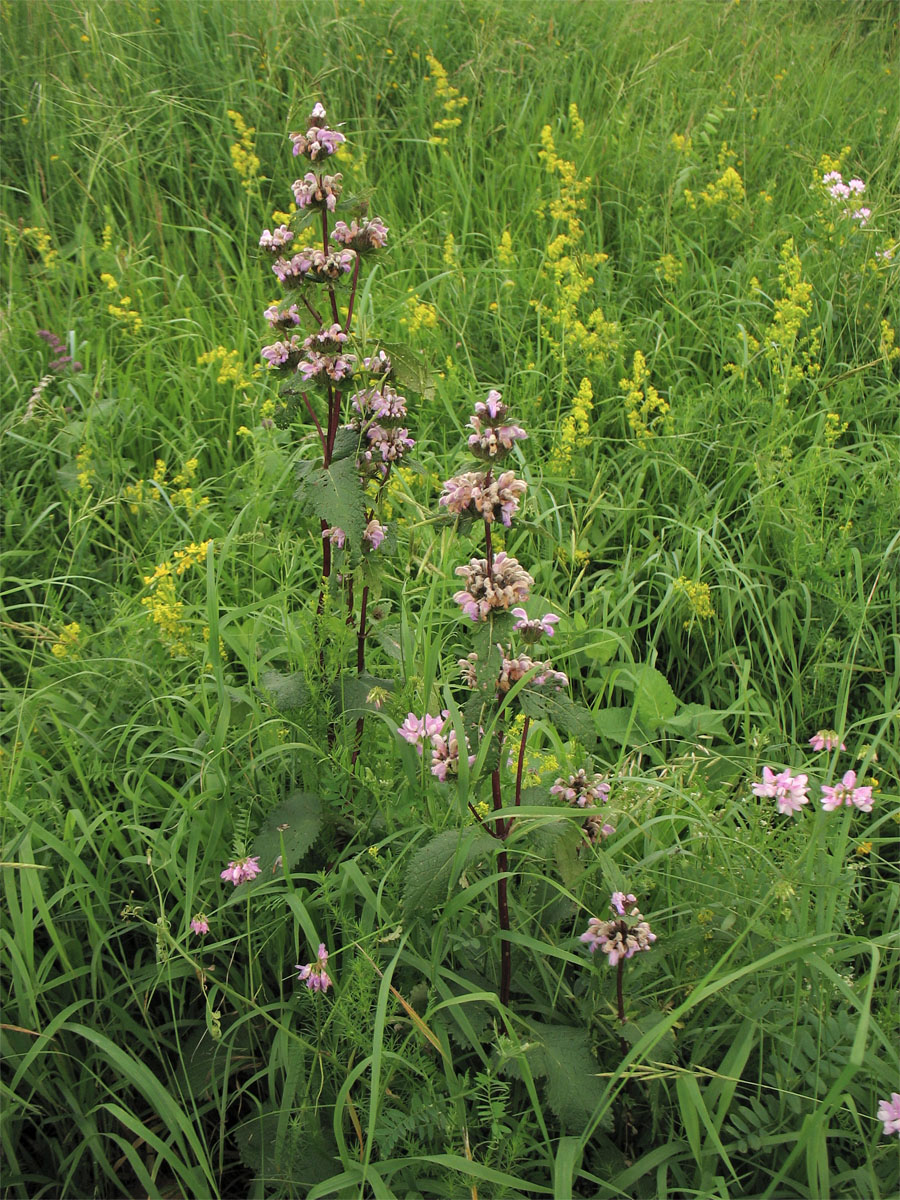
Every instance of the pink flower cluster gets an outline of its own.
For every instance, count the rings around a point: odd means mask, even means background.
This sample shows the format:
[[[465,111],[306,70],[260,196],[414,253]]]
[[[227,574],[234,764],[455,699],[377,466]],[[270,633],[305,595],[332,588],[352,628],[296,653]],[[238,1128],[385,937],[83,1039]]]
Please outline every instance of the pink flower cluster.
[[[582,767],[566,780],[560,777],[550,789],[550,794],[566,801],[570,804],[588,810],[593,810],[599,804],[607,804],[611,786],[598,774],[588,775]],[[589,811],[582,829],[592,844],[615,833],[615,827],[603,821],[599,815]]]
[[[752,784],[753,794],[761,798],[775,798],[779,813],[786,814],[799,812],[801,807],[809,802],[808,791],[808,777],[805,773],[794,777],[787,769],[775,774],[769,767],[764,767],[762,782]]]
[[[873,790],[872,786],[857,786],[857,776],[853,770],[848,770],[842,777],[841,783],[832,786],[822,785],[822,806],[825,811],[832,811],[845,805],[849,807],[855,807],[864,812],[871,812],[873,805],[872,794]]]
[[[337,221],[331,234],[332,240],[339,244],[350,247],[360,253],[384,248],[387,242],[388,228],[379,216],[370,218],[363,218],[358,222],[354,219],[348,224],[343,221]]]
[[[333,983],[327,973],[328,952],[323,942],[319,944],[316,961],[302,966],[296,963],[296,968],[298,972],[298,982],[304,982],[309,990],[326,992]]]
[[[877,1117],[883,1124],[883,1135],[900,1134],[900,1093],[892,1092],[890,1100],[880,1100],[878,1109]]]
[[[291,188],[298,208],[312,207],[325,208],[330,212],[334,211],[342,190],[342,174],[316,176],[313,172],[307,172],[303,178],[293,181]]]
[[[763,780],[752,785],[753,794],[761,798],[775,798],[779,813],[786,814],[795,814],[809,801],[808,788],[808,776],[804,774],[793,776],[788,769],[777,773],[768,767],[763,767]],[[833,811],[843,806],[854,807],[864,812],[871,812],[873,804],[873,789],[871,785],[858,785],[856,772],[847,770],[838,785],[821,785],[821,804],[824,811]]]
[[[281,340],[262,348],[261,357],[269,362],[272,367],[296,367],[303,351],[303,343],[298,334],[293,334],[288,341]]]
[[[852,198],[859,197],[865,192],[865,184],[860,178],[854,178],[844,182],[840,171],[829,171],[823,177],[822,182],[831,197],[837,200],[848,200]],[[861,227],[865,227],[871,215],[871,211],[868,207],[862,206],[852,211],[848,208],[844,209],[844,214],[859,222]]]
[[[227,867],[220,874],[220,879],[231,882],[235,887],[246,881],[252,881],[261,871],[258,856],[245,856],[244,858],[230,861]]]
[[[520,607],[512,608],[512,615],[518,619],[513,626],[513,630],[520,633],[523,640],[527,643],[533,643],[539,640],[544,636],[553,637],[555,633],[554,626],[560,620],[559,616],[552,614],[546,614],[538,619],[529,619],[525,610]]]
[[[527,438],[527,433],[519,426],[505,423],[508,408],[502,401],[500,392],[491,389],[486,402],[476,402],[474,414],[468,422],[468,427],[474,431],[468,438],[468,444],[472,453],[478,458],[492,461],[506,456],[510,451],[515,441]]]
[[[566,780],[560,777],[550,789],[550,795],[558,797],[578,807],[593,807],[600,803],[609,802],[610,785],[598,774],[588,775],[582,767]]]
[[[492,523],[498,511],[503,524],[508,527],[519,506],[519,501],[526,489],[526,482],[516,478],[514,472],[509,470],[492,479],[490,472],[465,472],[446,481],[443,485],[443,494],[439,500],[439,504],[446,507],[450,513],[460,515],[472,506],[487,523]]]
[[[282,224],[273,231],[265,228],[259,240],[259,247],[279,254],[294,238],[294,234],[287,225]]]
[[[420,719],[411,711],[404,722],[398,729],[399,736],[411,744],[415,745],[421,757],[423,744],[427,739],[431,745],[431,771],[441,782],[445,782],[448,776],[458,774],[460,749],[456,731],[452,728],[445,734],[449,718],[449,711],[444,709],[438,718],[427,713]],[[468,766],[474,765],[476,755],[468,754]]]
[[[510,647],[505,647],[498,643],[497,647],[501,655],[500,673],[497,680],[497,693],[503,694],[507,693],[514,684],[536,668],[541,670],[531,680],[532,686],[541,687],[550,684],[559,689],[568,686],[568,679],[565,674],[554,669],[551,662],[540,662],[523,653],[516,655]],[[478,687],[478,653],[473,651],[467,657],[458,659],[462,680],[470,688]]]
[[[631,893],[614,892],[611,897],[611,909],[617,916],[612,920],[603,920],[593,917],[589,920],[588,927],[579,939],[586,944],[592,954],[599,948],[608,956],[609,965],[614,966],[642,951],[648,951],[657,938],[636,906],[636,897]]]
[[[196,935],[201,936],[207,934],[210,928],[206,914],[200,913],[193,917],[190,923],[191,931]]]
[[[289,329],[301,324],[301,318],[296,303],[284,309],[278,302],[266,308],[263,315],[271,327],[278,329]]]
[[[293,155],[308,157],[311,161],[330,156],[336,152],[338,146],[346,141],[345,136],[337,130],[330,129],[326,123],[326,111],[320,102],[315,104],[307,122],[308,127],[306,133],[291,133],[290,138],[294,146]]]
[[[318,248],[309,248],[297,252],[289,259],[278,257],[272,267],[273,272],[285,287],[294,287],[308,281],[317,282],[328,280],[334,281],[351,272],[356,262],[356,254],[352,249],[346,249],[328,254]]]
[[[465,615],[475,622],[487,620],[492,609],[508,609],[514,604],[526,602],[534,579],[514,558],[501,551],[494,558],[491,570],[486,559],[471,559],[468,565],[457,567],[455,573],[466,580],[467,588],[456,593],[453,598],[462,608]]]
[[[379,421],[393,421],[402,420],[407,414],[406,398],[398,393],[385,382],[380,388],[376,387],[364,389],[356,393],[351,399],[352,408],[363,417],[372,417]],[[367,365],[371,360],[366,358],[363,365],[372,370]]]
[[[841,751],[846,751],[846,745],[840,741],[837,733],[833,730],[822,729],[818,731],[809,740],[809,744],[815,752],[820,752],[824,750],[831,753],[838,745]]]

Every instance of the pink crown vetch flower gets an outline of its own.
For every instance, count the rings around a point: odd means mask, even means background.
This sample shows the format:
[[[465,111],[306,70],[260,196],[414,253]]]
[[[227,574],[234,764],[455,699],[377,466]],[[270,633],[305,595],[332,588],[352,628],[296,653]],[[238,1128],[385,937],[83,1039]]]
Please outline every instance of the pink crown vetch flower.
[[[871,812],[873,803],[872,796],[872,786],[857,786],[857,777],[855,771],[849,769],[843,776],[840,784],[830,785],[822,785],[822,806],[825,811],[834,811],[843,805],[854,806],[865,812]]]
[[[831,753],[838,745],[841,751],[846,751],[846,745],[839,738],[837,734],[834,730],[821,729],[814,734],[809,740],[809,744],[815,752],[820,752],[824,750]]]
[[[804,774],[794,776],[787,770],[777,773],[773,772],[769,767],[764,767],[762,782],[752,784],[752,791],[759,798],[775,798],[779,812],[786,815],[799,812],[802,805],[809,803],[808,790],[808,776]]]
[[[298,982],[304,982],[309,990],[326,992],[332,982],[327,973],[328,952],[324,944],[319,944],[316,961],[302,966],[296,963],[296,968],[298,972]]]
[[[227,867],[220,874],[221,879],[231,882],[236,886],[245,881],[252,881],[261,871],[258,856],[246,856],[241,859],[230,861]]]
[[[883,1131],[885,1135],[900,1134],[900,1093],[892,1092],[890,1100],[880,1100],[877,1115],[879,1120],[883,1122]]]

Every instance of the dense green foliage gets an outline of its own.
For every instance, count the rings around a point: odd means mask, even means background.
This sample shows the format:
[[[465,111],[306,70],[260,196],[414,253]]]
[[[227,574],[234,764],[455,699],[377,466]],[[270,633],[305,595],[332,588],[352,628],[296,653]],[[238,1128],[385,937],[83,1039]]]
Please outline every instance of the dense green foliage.
[[[887,1197],[898,1192],[898,1150],[875,1113],[898,1086],[900,670],[900,126],[896,5],[888,3],[742,3],[248,2],[2,2],[2,34],[2,640],[2,1184],[5,1196],[306,1196]],[[298,172],[287,137],[319,99],[349,138],[339,169],[390,226],[389,249],[361,284],[354,324],[361,341],[405,344],[425,375],[410,422],[416,461],[391,480],[392,554],[373,596],[366,679],[335,683],[357,646],[334,593],[317,615],[321,537],[297,493],[297,465],[313,453],[305,428],[272,426],[273,387],[257,363],[275,283],[256,246]],[[395,731],[408,713],[460,704],[455,663],[472,645],[453,599],[456,566],[480,550],[437,506],[441,481],[461,468],[465,420],[493,386],[530,433],[516,467],[529,484],[523,511],[502,544],[533,572],[536,591],[561,618],[551,649],[573,697],[534,711],[523,810],[508,841],[513,977],[509,1010],[499,1004],[493,839],[471,817],[487,797],[482,760],[456,784],[438,784]],[[636,893],[659,939],[625,971],[626,1025],[617,1023],[616,973],[577,939],[617,889]],[[616,837],[589,846],[548,788],[589,761],[608,779]],[[765,766],[809,773],[811,803],[794,818],[750,791]],[[874,792],[872,810],[822,811],[818,793],[850,769]],[[865,181],[865,219],[828,192],[828,172]],[[334,990],[309,992],[295,976],[327,944]],[[264,873],[237,888],[219,879],[226,862],[259,854]],[[816,730],[836,730],[847,752],[812,752]],[[211,929],[201,942],[188,925],[202,911]]]

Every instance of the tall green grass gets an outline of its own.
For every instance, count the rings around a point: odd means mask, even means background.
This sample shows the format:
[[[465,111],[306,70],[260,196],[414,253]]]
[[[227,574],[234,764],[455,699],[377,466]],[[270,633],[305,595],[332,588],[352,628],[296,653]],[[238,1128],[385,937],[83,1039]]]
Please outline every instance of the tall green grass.
[[[6,1196],[539,1196],[892,1196],[898,1187],[896,1148],[880,1131],[876,1105],[897,1087],[900,455],[897,254],[900,174],[896,11],[881,3],[598,4],[176,3],[40,3],[2,5],[3,414],[2,755],[2,1182]],[[330,613],[324,673],[315,669],[317,545],[293,495],[298,443],[260,419],[268,384],[254,372],[273,286],[254,246],[288,200],[294,164],[286,137],[320,97],[348,135],[347,188],[370,189],[393,244],[360,293],[357,325],[370,338],[410,342],[433,370],[434,391],[413,418],[420,470],[393,499],[402,543],[377,601],[370,666],[394,686],[384,713],[370,715],[360,762],[326,735],[337,713],[323,681],[348,649],[343,615]],[[537,591],[562,618],[555,656],[598,725],[600,762],[612,783],[617,839],[580,855],[554,832],[548,785],[580,764],[578,744],[549,721],[534,722],[533,809],[509,844],[515,980],[510,1014],[496,998],[498,946],[489,902],[498,872],[465,831],[422,914],[409,903],[417,856],[437,833],[459,830],[465,801],[429,790],[429,773],[391,731],[408,710],[454,702],[447,666],[470,649],[451,602],[453,570],[470,546],[436,517],[439,482],[455,470],[470,404],[496,385],[527,428],[528,506],[505,547],[533,566]],[[619,328],[600,362],[536,311],[560,309],[550,253],[559,184],[539,159],[543,126],[587,188],[578,209],[592,282],[585,303]],[[627,1055],[620,1054],[612,974],[589,962],[574,936],[619,886],[639,893],[660,940],[628,966]],[[226,894],[217,873],[249,848],[266,817],[297,790],[321,798],[327,831],[294,869]],[[749,794],[762,766],[778,763],[831,783],[851,765],[876,788],[873,811],[778,818]],[[778,273],[790,238],[812,292],[798,336],[817,336],[816,364],[788,392],[763,350],[784,288]],[[147,613],[145,579],[178,548],[210,539],[214,548],[178,581],[187,652],[171,655]],[[864,230],[835,215],[813,180],[848,145],[843,175],[863,177],[873,217]],[[638,350],[670,412],[642,442],[628,425],[626,394]],[[583,378],[593,389],[590,436],[558,467],[563,425]],[[259,172],[245,188],[231,161],[232,109],[254,128]],[[336,987],[326,999],[297,988],[293,968],[328,944]],[[49,359],[39,328],[59,334],[85,369],[56,374],[28,411]],[[443,111],[428,53],[468,102],[434,145]],[[734,211],[701,198],[731,163],[746,191]],[[640,679],[672,691],[675,718],[648,723]],[[837,729],[849,753],[809,756],[807,739],[819,728]],[[194,507],[174,498],[173,478],[194,458]],[[713,617],[692,609],[680,579],[708,585]],[[305,668],[312,691],[291,700],[282,681]],[[410,295],[433,307],[436,321],[415,331]],[[200,910],[213,928],[202,946],[188,930]],[[202,357],[231,350],[237,378]],[[70,652],[59,639],[72,622],[81,626]]]

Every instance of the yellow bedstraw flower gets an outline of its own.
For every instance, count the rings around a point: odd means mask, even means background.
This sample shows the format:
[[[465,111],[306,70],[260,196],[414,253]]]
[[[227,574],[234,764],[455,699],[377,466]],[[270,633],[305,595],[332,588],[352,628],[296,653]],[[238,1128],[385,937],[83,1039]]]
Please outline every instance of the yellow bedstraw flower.
[[[684,576],[679,576],[674,583],[674,590],[686,597],[692,614],[684,623],[684,628],[689,629],[695,620],[709,620],[715,617],[715,610],[712,603],[710,586],[702,582],[691,580]]]
[[[593,393],[590,381],[586,376],[581,381],[570,412],[562,421],[559,444],[554,447],[551,456],[551,469],[562,473],[571,463],[574,450],[579,445],[585,446],[588,442],[590,433],[590,414],[593,409]]]
[[[459,110],[468,104],[468,98],[460,93],[460,91],[449,83],[447,71],[436,57],[429,51],[425,56],[431,73],[425,78],[433,83],[435,96],[442,101],[442,105],[445,115],[433,123],[433,133],[428,142],[435,145],[446,145],[449,139],[442,134],[461,125],[461,118],[458,114]]]
[[[69,657],[78,658],[77,645],[81,628],[79,622],[72,622],[63,627],[57,639],[50,647],[52,655],[61,659]]]
[[[251,189],[255,184],[261,162],[255,153],[255,145],[253,136],[256,131],[254,127],[248,127],[240,113],[233,110],[228,110],[228,116],[234,125],[239,141],[232,144],[230,148],[231,157],[234,168],[242,180],[242,186],[246,190]]]
[[[635,351],[633,359],[632,378],[623,378],[619,383],[625,394],[626,412],[628,423],[634,433],[639,444],[645,444],[655,433],[654,424],[663,420],[670,409],[668,402],[661,397],[649,381],[649,373],[644,356],[640,351]]]

